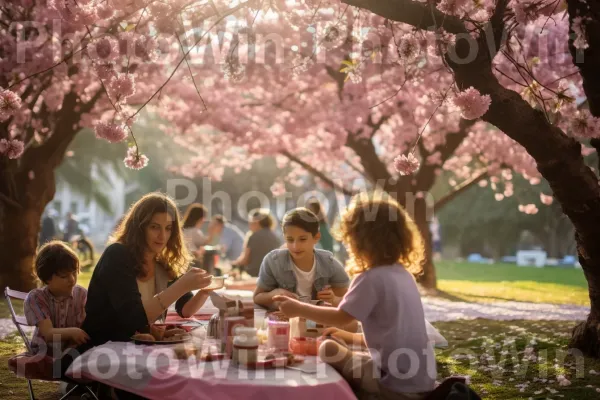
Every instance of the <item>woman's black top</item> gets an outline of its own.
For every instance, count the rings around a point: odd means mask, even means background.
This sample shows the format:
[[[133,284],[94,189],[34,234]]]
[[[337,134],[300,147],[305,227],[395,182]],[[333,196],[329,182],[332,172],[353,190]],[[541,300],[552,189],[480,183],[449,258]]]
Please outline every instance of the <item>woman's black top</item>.
[[[87,347],[100,345],[109,341],[130,341],[132,336],[137,332],[149,332],[148,322],[137,284],[137,280],[134,268],[136,262],[131,252],[123,245],[119,243],[113,243],[105,250],[95,268],[89,286],[86,307],[86,317],[81,328],[89,335],[91,340]],[[194,296],[189,292],[176,301],[175,307],[178,314],[182,316],[182,310],[185,304]],[[155,274],[157,281],[159,276]]]

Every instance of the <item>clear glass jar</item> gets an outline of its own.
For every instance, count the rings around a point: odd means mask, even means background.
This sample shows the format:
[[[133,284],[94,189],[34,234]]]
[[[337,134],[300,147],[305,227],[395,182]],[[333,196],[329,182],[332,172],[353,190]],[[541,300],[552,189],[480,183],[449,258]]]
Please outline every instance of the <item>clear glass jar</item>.
[[[259,341],[257,329],[252,327],[237,327],[234,331],[232,360],[235,364],[244,365],[256,364],[258,357],[258,353]]]

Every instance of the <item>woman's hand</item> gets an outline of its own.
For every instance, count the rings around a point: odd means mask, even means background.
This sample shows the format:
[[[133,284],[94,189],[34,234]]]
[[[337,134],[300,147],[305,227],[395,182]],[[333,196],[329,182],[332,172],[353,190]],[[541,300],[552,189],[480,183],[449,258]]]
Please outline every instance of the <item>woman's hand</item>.
[[[203,289],[211,284],[212,276],[205,271],[199,268],[192,267],[178,280],[185,289],[186,293],[187,292],[198,289]]]

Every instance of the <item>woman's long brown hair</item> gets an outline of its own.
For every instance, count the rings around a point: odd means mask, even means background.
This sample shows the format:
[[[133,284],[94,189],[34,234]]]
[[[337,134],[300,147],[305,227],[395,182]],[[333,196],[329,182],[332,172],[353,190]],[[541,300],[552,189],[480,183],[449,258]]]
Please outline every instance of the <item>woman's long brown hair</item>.
[[[191,258],[185,245],[181,229],[179,212],[174,201],[166,195],[155,191],[146,195],[133,204],[113,234],[110,241],[120,243],[127,247],[134,256],[136,263],[134,269],[137,277],[143,278],[145,274],[143,266],[146,247],[146,229],[155,214],[168,212],[172,219],[172,226],[171,235],[163,252],[157,256],[157,260],[166,270],[170,279],[174,279],[186,270]]]
[[[346,210],[342,213],[338,228],[333,232],[337,239],[347,244],[350,258],[348,262],[348,272],[353,275],[363,272],[371,268],[387,265],[400,264],[411,273],[416,276],[422,273],[422,265],[424,257],[423,239],[415,223],[405,210],[394,200],[386,194],[381,192],[372,192],[355,195]]]

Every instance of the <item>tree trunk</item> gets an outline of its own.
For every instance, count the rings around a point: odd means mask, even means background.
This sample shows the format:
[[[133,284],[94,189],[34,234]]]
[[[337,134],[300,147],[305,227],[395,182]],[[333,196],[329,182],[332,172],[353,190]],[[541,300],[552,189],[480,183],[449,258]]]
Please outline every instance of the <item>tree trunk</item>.
[[[102,95],[104,91],[98,90],[91,100],[83,104],[76,93],[72,92],[65,95],[60,113],[51,117],[55,122],[53,132],[43,144],[28,147],[20,159],[1,166],[0,185],[0,250],[0,287],[1,291],[7,286],[25,291],[35,287],[35,281],[33,275],[33,263],[37,246],[41,217],[46,206],[53,198],[55,193],[55,178],[54,171],[60,164],[69,145],[79,130],[79,123],[82,114],[89,112]]]
[[[598,17],[600,10],[600,4],[596,2],[584,2],[572,0],[567,1],[571,27],[574,18],[578,16],[589,17],[585,24],[586,36],[589,47],[583,51],[578,51],[573,45],[574,36],[569,39],[569,47],[573,58],[573,62],[579,69],[583,82],[583,86],[591,114],[600,118],[600,76],[597,71],[600,66],[600,21]],[[590,297],[591,311],[587,321],[581,323],[574,330],[570,345],[581,350],[588,355],[600,358],[600,249],[597,243],[597,238],[582,236],[576,226],[576,239],[578,256],[588,283]],[[600,139],[591,139],[591,144],[600,154]],[[597,222],[590,219],[591,224]]]
[[[573,336],[570,343],[570,347],[576,348],[588,355],[596,358],[600,358],[600,277],[597,271],[600,270],[600,264],[591,265],[587,261],[582,267],[588,283],[591,307],[591,311],[586,321],[582,322],[575,327],[573,331]]]
[[[41,217],[46,206],[53,199],[55,191],[54,174],[53,170],[44,172],[40,171],[38,176],[21,186],[25,195],[19,207],[8,205],[0,202],[0,206],[4,208],[0,214],[0,248],[6,249],[0,253],[0,289],[8,286],[12,289],[23,291],[28,291],[36,287],[36,281],[33,271],[34,262],[38,241]]]
[[[420,285],[430,294],[435,294],[437,286],[437,280],[435,266],[433,261],[432,240],[429,224],[431,215],[429,215],[432,210],[428,210],[428,206],[424,199],[417,199],[415,202],[414,213],[413,218],[422,235],[424,243],[424,253],[423,274],[417,279]]]

